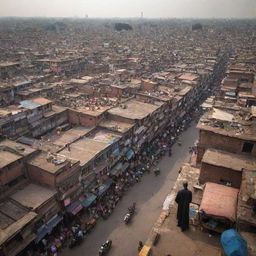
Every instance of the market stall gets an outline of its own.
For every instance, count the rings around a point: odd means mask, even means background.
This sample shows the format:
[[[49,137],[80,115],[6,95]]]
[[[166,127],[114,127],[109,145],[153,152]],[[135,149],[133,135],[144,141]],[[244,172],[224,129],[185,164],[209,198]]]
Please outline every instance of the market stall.
[[[199,220],[201,225],[206,229],[221,233],[227,229],[233,227],[236,220],[236,214],[237,202],[238,194],[239,190],[231,187],[229,187],[215,183],[208,182],[205,185],[203,193],[203,196],[199,210]]]

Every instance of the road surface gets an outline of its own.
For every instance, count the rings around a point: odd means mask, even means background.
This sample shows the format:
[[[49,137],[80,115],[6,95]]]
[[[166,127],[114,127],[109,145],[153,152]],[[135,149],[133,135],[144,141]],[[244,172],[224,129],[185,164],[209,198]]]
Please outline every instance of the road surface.
[[[106,221],[101,220],[99,221],[93,231],[88,235],[80,246],[72,249],[65,249],[60,256],[97,256],[100,245],[108,239],[113,240],[113,245],[108,255],[111,256],[133,256],[138,255],[137,251],[138,243],[141,239],[144,243],[154,223],[158,217],[163,206],[163,203],[167,195],[171,190],[176,180],[180,167],[183,163],[188,161],[190,156],[188,148],[193,145],[198,138],[198,132],[193,122],[191,127],[180,136],[182,146],[174,145],[171,157],[166,156],[160,161],[159,166],[161,173],[159,176],[155,177],[153,173],[149,174],[145,173],[141,182],[133,186],[126,194],[119,203],[110,217]],[[133,202],[137,202],[137,209],[136,214],[133,218],[131,224],[127,226],[123,222],[123,218],[128,208]]]

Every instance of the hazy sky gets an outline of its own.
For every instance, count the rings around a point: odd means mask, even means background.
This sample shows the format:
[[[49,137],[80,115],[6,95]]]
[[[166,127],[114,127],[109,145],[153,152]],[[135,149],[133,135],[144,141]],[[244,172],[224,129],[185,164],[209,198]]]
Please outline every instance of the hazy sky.
[[[86,13],[90,17],[139,17],[142,11],[144,13],[144,17],[150,18],[167,17],[213,17],[217,18],[222,17],[229,17],[244,18],[242,17],[256,18],[256,0],[0,0],[0,16],[26,16],[61,17],[85,17]]]

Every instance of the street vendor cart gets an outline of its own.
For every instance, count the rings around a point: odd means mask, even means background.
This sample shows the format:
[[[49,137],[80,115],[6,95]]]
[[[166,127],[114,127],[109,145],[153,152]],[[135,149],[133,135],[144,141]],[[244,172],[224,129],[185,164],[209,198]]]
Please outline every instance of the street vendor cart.
[[[199,211],[199,221],[202,227],[206,229],[221,233],[224,231],[233,227],[236,221],[236,215],[237,201],[239,190],[234,188],[219,184],[215,183],[207,182],[204,187],[203,196],[200,206]]]

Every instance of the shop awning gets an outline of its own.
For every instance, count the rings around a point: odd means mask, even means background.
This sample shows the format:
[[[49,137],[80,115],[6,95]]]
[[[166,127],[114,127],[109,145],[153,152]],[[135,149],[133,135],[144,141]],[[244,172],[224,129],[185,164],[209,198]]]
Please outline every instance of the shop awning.
[[[66,211],[73,214],[74,215],[76,215],[79,211],[83,209],[83,208],[80,201],[75,201],[77,202],[74,202],[70,205],[67,207],[66,206]]]
[[[46,235],[51,233],[54,227],[57,226],[62,220],[64,218],[58,215],[55,215],[54,217],[49,220],[46,224],[40,227],[37,231],[37,235],[35,239],[36,244],[37,243],[41,241]]]
[[[112,155],[114,156],[118,156],[120,152],[119,147],[118,147],[112,151]]]
[[[111,170],[111,174],[113,175],[117,175],[126,171],[128,168],[130,164],[128,163],[123,163],[125,164],[119,163]]]
[[[104,194],[109,188],[113,182],[113,180],[109,178],[109,179],[106,180],[103,185],[99,187],[99,191],[97,195],[98,196],[100,196]]]
[[[134,154],[134,151],[131,149],[127,151],[126,156],[128,160],[130,160]]]
[[[119,174],[122,168],[122,163],[118,163],[111,171],[112,176],[113,175],[115,175]]]
[[[93,194],[87,194],[86,199],[81,203],[84,208],[86,208],[90,206],[94,201],[97,197]]]
[[[83,209],[83,207],[80,203],[72,212],[73,215],[75,215]]]
[[[51,229],[52,230],[55,226],[62,221],[63,217],[58,215],[55,215],[54,217],[50,219],[47,223],[48,229],[49,230]]]
[[[37,235],[35,239],[35,243],[38,243],[48,234],[48,230],[46,226],[44,225],[40,227],[37,231]]]

